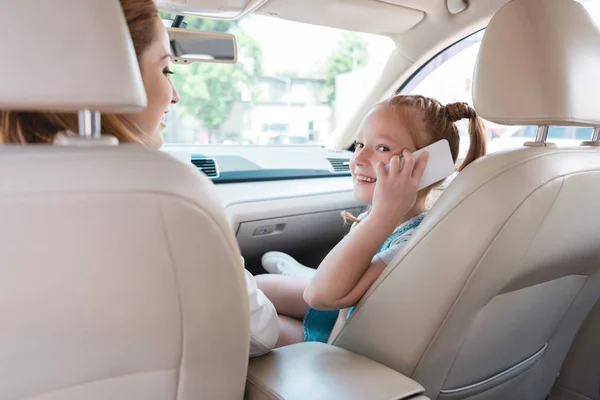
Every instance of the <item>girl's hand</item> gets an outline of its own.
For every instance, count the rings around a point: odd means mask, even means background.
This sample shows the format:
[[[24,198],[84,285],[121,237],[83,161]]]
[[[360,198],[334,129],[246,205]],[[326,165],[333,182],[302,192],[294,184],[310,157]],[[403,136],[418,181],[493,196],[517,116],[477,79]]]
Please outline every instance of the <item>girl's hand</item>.
[[[314,276],[305,289],[303,297],[307,304],[313,308],[324,310],[340,310],[355,305],[385,269],[385,263],[380,260],[373,261],[373,256],[414,205],[416,201],[418,183],[423,174],[429,155],[424,152],[415,166],[413,154],[405,150],[403,154],[404,158],[404,166],[400,172],[400,156],[393,156],[390,165],[390,171],[386,172],[383,163],[377,163],[376,168],[377,181],[375,185],[372,207],[368,217],[357,225],[322,261]]]
[[[423,153],[416,164],[412,153],[405,149],[402,153],[404,161],[402,169],[400,169],[400,157],[396,155],[392,157],[389,167],[389,172],[386,172],[383,162],[378,162],[375,169],[377,179],[373,197],[372,209],[370,214],[387,221],[396,226],[402,222],[403,218],[411,209],[415,205],[417,198],[417,186],[422,176],[429,157],[428,151]]]

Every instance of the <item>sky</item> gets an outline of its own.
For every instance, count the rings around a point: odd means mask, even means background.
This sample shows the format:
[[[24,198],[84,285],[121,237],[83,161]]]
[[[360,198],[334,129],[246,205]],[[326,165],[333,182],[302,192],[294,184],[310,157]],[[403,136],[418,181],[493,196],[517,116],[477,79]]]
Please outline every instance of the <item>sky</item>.
[[[278,18],[256,15],[251,15],[242,21],[241,24],[246,32],[261,44],[263,52],[263,68],[267,74],[271,74],[282,71],[294,71],[300,76],[309,75],[314,72],[318,64],[323,64],[329,54],[336,46],[344,31],[331,28],[312,25],[290,21]],[[361,34],[368,44],[371,61],[377,63],[386,61],[393,47],[393,42],[389,38],[377,35]]]

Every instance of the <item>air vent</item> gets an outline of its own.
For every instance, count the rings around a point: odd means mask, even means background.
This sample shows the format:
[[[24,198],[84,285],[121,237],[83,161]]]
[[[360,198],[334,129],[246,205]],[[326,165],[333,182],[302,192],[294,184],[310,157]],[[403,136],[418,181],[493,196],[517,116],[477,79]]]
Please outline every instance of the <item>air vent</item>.
[[[191,162],[199,169],[209,177],[211,178],[215,178],[219,176],[218,166],[215,159],[209,158],[203,158],[201,159],[192,159]]]
[[[350,171],[349,163],[349,159],[345,158],[328,158],[328,160],[333,168],[334,172],[346,172]]]

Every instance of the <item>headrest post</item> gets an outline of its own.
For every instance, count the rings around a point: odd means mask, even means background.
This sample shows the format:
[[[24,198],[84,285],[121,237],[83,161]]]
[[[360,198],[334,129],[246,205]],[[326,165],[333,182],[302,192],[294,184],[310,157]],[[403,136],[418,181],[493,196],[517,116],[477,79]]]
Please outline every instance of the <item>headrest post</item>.
[[[79,132],[79,136],[87,138],[100,138],[100,113],[96,111],[86,110],[80,110],[78,114]]]
[[[537,132],[535,140],[535,142],[546,142],[548,134],[549,128],[548,126],[539,126]]]

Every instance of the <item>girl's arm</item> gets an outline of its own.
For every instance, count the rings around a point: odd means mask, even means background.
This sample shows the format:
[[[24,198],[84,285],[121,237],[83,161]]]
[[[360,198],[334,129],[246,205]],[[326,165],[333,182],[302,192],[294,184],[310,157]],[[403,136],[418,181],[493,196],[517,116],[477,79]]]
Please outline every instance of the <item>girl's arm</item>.
[[[350,232],[326,257],[322,262],[304,292],[304,299],[310,307],[322,310],[337,310],[355,305],[385,268],[385,264],[381,261],[371,262],[377,250],[392,233],[396,225],[385,220],[375,214],[371,213]]]
[[[416,202],[416,187],[423,173],[428,156],[425,151],[415,166],[411,152],[405,151],[403,155],[405,160],[403,168],[400,172],[400,158],[394,155],[390,163],[390,172],[386,173],[383,163],[378,163],[376,167],[377,180],[374,193],[372,210],[366,218],[355,226],[352,230],[325,258],[320,265],[315,275],[304,291],[304,299],[311,308],[325,310],[346,308],[356,304],[385,268],[385,263],[379,260],[371,262],[378,249],[393,232]]]

